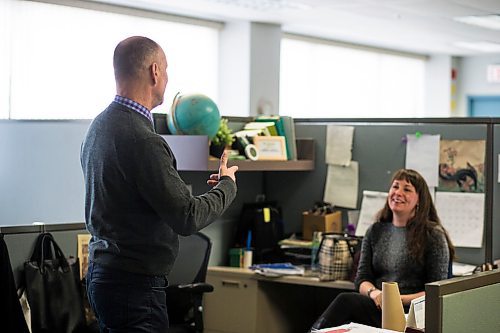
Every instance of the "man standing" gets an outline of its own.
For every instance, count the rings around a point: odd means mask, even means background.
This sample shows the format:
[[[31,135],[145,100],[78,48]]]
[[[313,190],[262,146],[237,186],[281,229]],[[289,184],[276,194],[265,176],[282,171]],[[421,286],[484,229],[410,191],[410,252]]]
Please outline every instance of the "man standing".
[[[166,276],[170,271],[178,252],[178,235],[190,235],[208,225],[221,216],[236,196],[235,174],[237,167],[228,168],[226,153],[221,157],[219,173],[211,175],[207,183],[214,188],[201,196],[192,196],[176,170],[176,160],[168,145],[154,130],[150,111],[162,103],[167,81],[167,59],[160,46],[149,38],[135,36],[125,39],[116,46],[113,59],[117,93],[113,102],[91,123],[81,149],[81,162],[86,186],[85,210],[86,226],[92,236],[89,246],[89,267],[87,275],[87,287],[90,303],[96,314],[101,332],[165,332],[168,327],[168,319],[165,300]]]

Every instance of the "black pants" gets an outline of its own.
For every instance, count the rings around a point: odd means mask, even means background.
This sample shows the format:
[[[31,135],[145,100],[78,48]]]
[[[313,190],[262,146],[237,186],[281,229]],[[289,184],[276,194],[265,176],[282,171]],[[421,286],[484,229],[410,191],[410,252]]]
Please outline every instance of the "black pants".
[[[345,292],[340,294],[331,302],[329,306],[317,320],[313,325],[311,329],[319,329],[339,326],[353,322],[379,328],[381,327],[382,314],[373,301],[368,297],[355,292]]]
[[[87,291],[90,303],[96,315],[101,333],[147,333],[162,333],[167,332],[169,325],[166,304],[166,297],[165,290],[168,282],[164,276],[150,276],[126,272],[102,266],[91,262],[87,274]]]

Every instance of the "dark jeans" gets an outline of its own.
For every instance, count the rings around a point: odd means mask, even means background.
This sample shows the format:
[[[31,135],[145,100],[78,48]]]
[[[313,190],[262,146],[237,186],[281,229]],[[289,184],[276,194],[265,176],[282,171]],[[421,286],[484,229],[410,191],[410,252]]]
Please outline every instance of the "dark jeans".
[[[311,329],[317,329],[340,326],[352,322],[380,328],[381,326],[381,312],[370,298],[355,292],[346,292],[338,295],[313,325]]]
[[[90,263],[87,274],[87,291],[90,304],[96,315],[101,333],[120,333],[124,332],[131,333],[139,332],[158,333],[165,333],[169,325],[166,304],[166,297],[165,290],[168,284],[165,276],[151,276],[132,273],[108,268],[94,263]]]

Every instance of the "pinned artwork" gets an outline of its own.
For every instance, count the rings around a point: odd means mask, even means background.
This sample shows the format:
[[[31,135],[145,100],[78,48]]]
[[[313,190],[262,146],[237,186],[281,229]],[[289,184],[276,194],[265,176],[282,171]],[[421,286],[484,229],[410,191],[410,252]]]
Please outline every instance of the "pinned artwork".
[[[485,182],[484,172],[485,152],[485,140],[440,140],[440,147],[439,172],[439,180],[438,191],[455,192],[462,192],[483,193]]]

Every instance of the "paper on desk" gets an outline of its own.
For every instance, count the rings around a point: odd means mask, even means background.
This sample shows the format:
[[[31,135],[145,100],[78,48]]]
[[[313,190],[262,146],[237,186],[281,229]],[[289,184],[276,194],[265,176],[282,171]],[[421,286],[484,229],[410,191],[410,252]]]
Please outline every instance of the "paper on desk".
[[[484,193],[471,193],[445,192],[437,191],[435,203],[438,215],[443,225],[447,230],[452,241],[455,246],[466,247],[480,248],[482,244],[484,224],[484,212],[485,198]]]
[[[406,327],[421,329],[425,329],[425,295],[414,299],[411,302],[410,308],[406,322]]]
[[[311,332],[318,333],[345,333],[349,332],[350,333],[399,333],[392,330],[377,328],[356,323],[347,324],[335,327],[327,328],[319,330],[313,331]]]
[[[325,163],[330,164],[345,166],[350,165],[352,156],[352,149],[354,126],[345,126],[327,125],[327,132],[325,154]]]
[[[473,265],[457,262],[453,262],[452,265],[452,270],[453,276],[465,276],[473,274],[474,271],[476,267],[477,266]]]
[[[438,177],[438,172],[440,152],[439,150],[440,146],[440,135],[419,135],[421,136],[407,134],[406,161],[405,165],[407,169],[413,169],[419,172],[427,182],[428,186],[433,187],[437,187],[439,182]]]
[[[387,329],[403,332],[405,329],[406,322],[403,307],[399,290],[397,282],[382,282],[382,328]]]
[[[352,160],[349,166],[328,165],[327,177],[325,186],[324,197],[323,201],[331,203],[335,206],[349,208],[356,208],[357,204],[358,184],[358,162]]]
[[[360,212],[355,234],[357,236],[364,236],[367,230],[375,221],[376,216],[377,212],[383,208],[387,199],[388,194],[384,192],[371,191],[363,190],[363,195]]]
[[[304,268],[302,267],[293,265],[289,263],[273,263],[269,264],[258,264],[248,267],[256,273],[266,276],[275,277],[287,275],[300,275],[300,276],[304,275]]]

